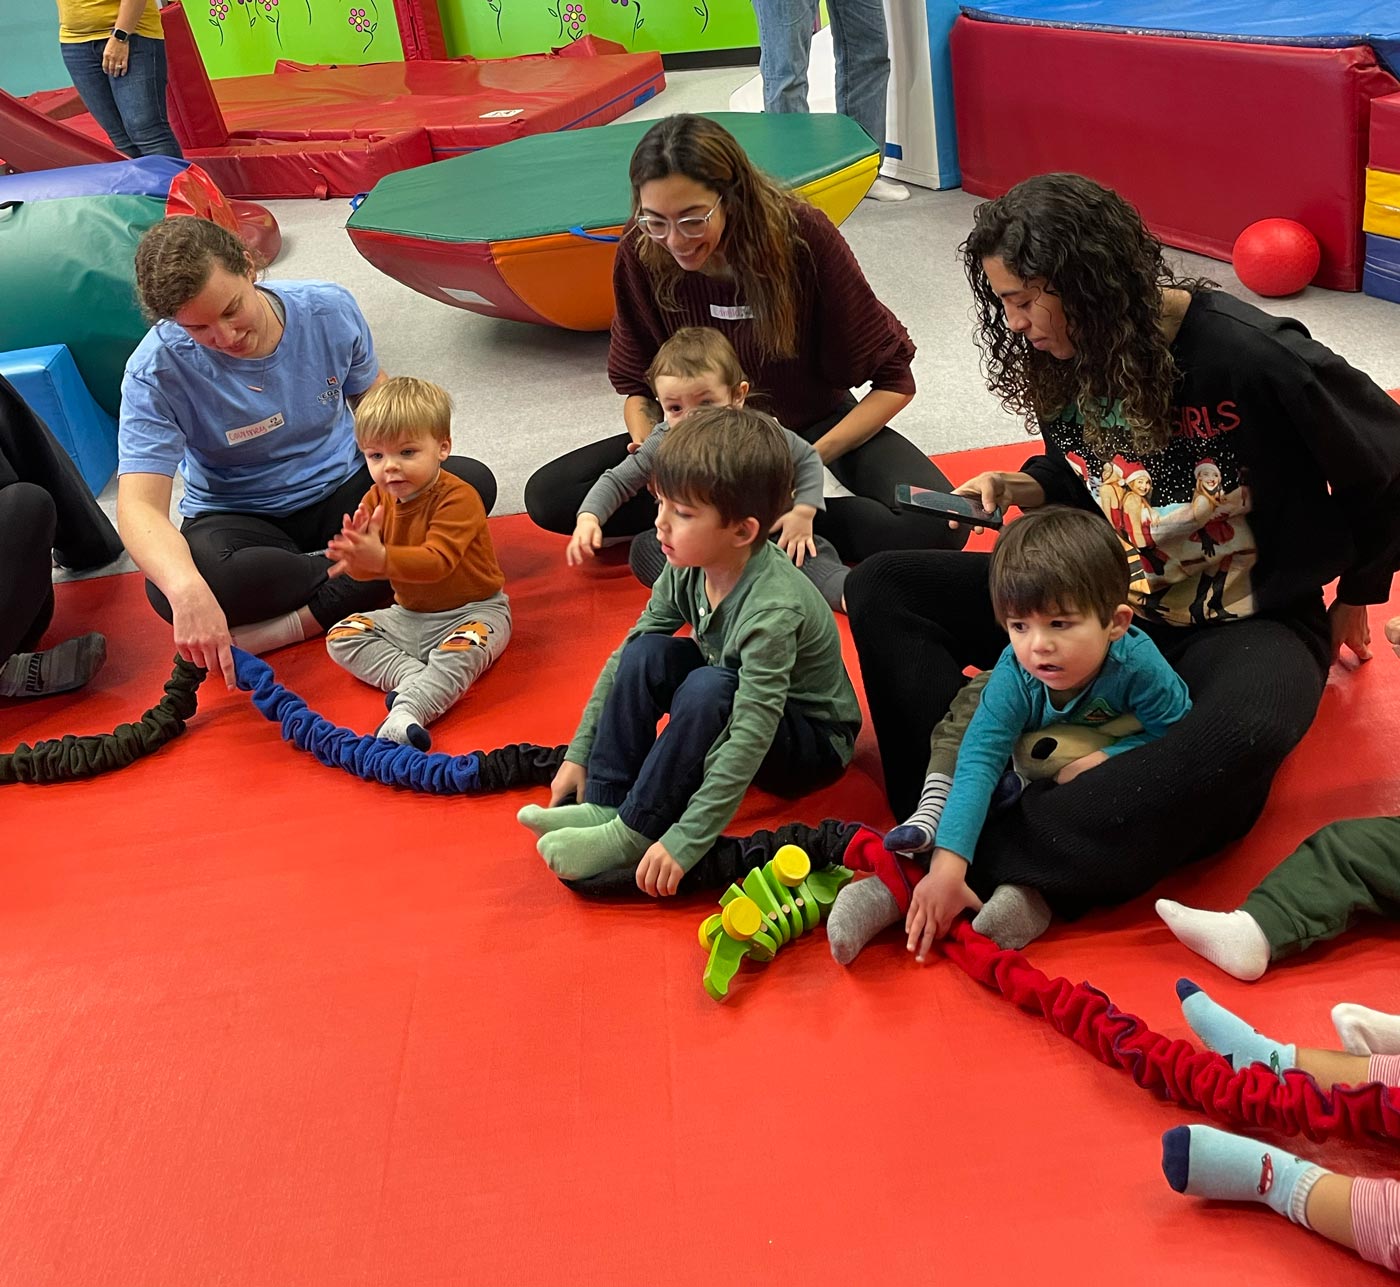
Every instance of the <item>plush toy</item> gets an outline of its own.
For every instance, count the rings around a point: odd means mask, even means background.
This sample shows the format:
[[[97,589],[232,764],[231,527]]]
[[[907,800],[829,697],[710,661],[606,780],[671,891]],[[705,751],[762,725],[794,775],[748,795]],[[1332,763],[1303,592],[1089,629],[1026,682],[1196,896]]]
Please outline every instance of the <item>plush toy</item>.
[[[1023,734],[1018,740],[1013,750],[1012,767],[1023,783],[1052,779],[1064,767],[1080,758],[1113,745],[1121,738],[1142,731],[1142,724],[1129,712],[1099,726],[1072,724],[1057,724]]]

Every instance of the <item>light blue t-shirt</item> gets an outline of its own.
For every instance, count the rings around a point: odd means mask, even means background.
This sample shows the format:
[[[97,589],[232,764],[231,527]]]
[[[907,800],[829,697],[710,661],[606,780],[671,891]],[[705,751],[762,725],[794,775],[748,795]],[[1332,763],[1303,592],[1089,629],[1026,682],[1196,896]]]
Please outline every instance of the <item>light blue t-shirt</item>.
[[[122,385],[119,431],[119,473],[182,474],[186,488],[179,509],[186,518],[217,511],[286,515],[326,497],[360,466],[347,399],[367,391],[379,372],[369,328],[352,295],[339,285],[310,281],[279,281],[260,284],[283,304],[286,326],[277,348],[266,358],[235,358],[198,344],[180,325],[167,319],[152,327],[128,360]]]
[[[1142,726],[1143,731],[1123,737],[1104,751],[1110,758],[1156,739],[1191,709],[1188,687],[1145,633],[1134,626],[1112,643],[1096,679],[1061,710],[1051,705],[1049,687],[1022,669],[1009,644],[992,671],[960,747],[951,788],[936,831],[936,844],[972,861],[993,792],[1010,759],[1015,742],[1022,733],[1056,724],[1076,724],[1095,727],[1131,712]]]

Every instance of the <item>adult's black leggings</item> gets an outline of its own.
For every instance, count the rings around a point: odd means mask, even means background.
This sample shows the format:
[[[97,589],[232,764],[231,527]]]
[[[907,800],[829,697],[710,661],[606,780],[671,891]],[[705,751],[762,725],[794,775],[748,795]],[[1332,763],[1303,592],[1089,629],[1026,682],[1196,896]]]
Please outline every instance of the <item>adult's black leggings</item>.
[[[364,465],[328,496],[310,506],[284,516],[231,513],[207,514],[185,520],[181,528],[196,566],[222,608],[231,628],[283,615],[306,605],[324,630],[349,614],[385,606],[393,598],[389,581],[357,581],[349,577],[328,578],[329,562],[321,551],[341,526],[344,513],[352,513],[371,485],[369,470]],[[449,456],[442,467],[475,487],[488,513],[496,500],[496,480],[487,466],[471,458]],[[169,622],[173,616],[168,600],[153,583],[147,581],[147,597],[158,614]]]
[[[53,616],[52,552],[56,527],[56,510],[52,497],[40,486],[26,482],[17,482],[0,489],[0,554],[6,568],[0,578],[0,664],[17,652],[29,651],[37,644]]]
[[[1041,890],[1057,913],[1068,916],[1135,898],[1176,867],[1215,852],[1245,834],[1262,811],[1276,770],[1309,727],[1320,700],[1329,661],[1328,626],[1320,595],[1288,614],[1199,627],[1142,626],[1189,685],[1193,709],[1162,738],[1097,767],[1064,786],[1039,784],[1026,791],[1016,806],[989,814],[969,870],[968,883],[983,898],[1002,883],[1025,884]],[[964,681],[964,667],[990,668],[1008,643],[994,618],[987,586],[987,554],[930,552],[878,555],[855,569],[845,587],[849,617],[882,760],[888,799],[897,818],[907,817],[916,806],[926,766],[930,733]]]
[[[816,533],[829,539],[846,562],[858,562],[881,550],[961,549],[968,536],[968,528],[951,529],[944,519],[900,508],[895,501],[895,488],[900,482],[942,491],[950,490],[949,480],[917,447],[892,428],[884,427],[866,442],[831,463],[830,471],[853,496],[827,499],[814,524]],[[629,437],[625,433],[578,448],[542,466],[527,481],[524,495],[527,512],[539,527],[563,534],[573,534],[579,505],[602,473],[625,459]],[[634,535],[651,527],[657,510],[653,498],[644,491],[624,504],[602,527],[605,537]],[[854,398],[833,415],[795,432],[809,442],[816,442],[854,406]]]

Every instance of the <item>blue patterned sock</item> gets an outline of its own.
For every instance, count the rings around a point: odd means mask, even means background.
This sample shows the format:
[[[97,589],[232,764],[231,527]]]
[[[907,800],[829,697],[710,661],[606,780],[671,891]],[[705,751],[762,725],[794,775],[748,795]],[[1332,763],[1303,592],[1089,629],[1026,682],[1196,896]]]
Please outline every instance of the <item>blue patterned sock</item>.
[[[1329,1172],[1308,1160],[1244,1136],[1235,1135],[1203,1125],[1173,1127],[1162,1135],[1162,1170],[1174,1191],[1211,1199],[1261,1202],[1305,1227],[1310,1227],[1306,1219],[1307,1200],[1315,1182]]]
[[[1184,978],[1178,980],[1176,988],[1184,1016],[1192,1029],[1211,1050],[1225,1055],[1236,1069],[1254,1063],[1267,1064],[1277,1075],[1296,1066],[1296,1046],[1277,1042],[1253,1029],[1243,1020],[1215,1002],[1193,982]]]

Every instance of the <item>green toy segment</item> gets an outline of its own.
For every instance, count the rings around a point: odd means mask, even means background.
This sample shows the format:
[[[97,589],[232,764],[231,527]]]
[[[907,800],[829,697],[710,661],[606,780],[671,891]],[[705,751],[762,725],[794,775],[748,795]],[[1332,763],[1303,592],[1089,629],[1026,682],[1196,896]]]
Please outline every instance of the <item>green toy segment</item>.
[[[460,157],[388,175],[380,180],[348,221],[346,227],[449,242],[497,242],[562,233],[575,226],[588,230],[621,226],[630,217],[629,159],[639,139],[656,122],[638,121],[522,138]],[[859,124],[836,114],[775,115],[719,112],[705,114],[730,130],[756,165],[790,188],[813,182],[873,155],[875,146]]]
[[[713,1000],[726,998],[732,980],[746,956],[760,965],[772,959],[781,946],[820,923],[822,913],[832,905],[840,889],[854,876],[852,870],[834,865],[812,873],[795,885],[789,885],[774,868],[783,866],[782,851],[762,867],[751,870],[741,885],[733,884],[719,897],[724,913],[707,917],[699,929],[700,944],[710,950],[701,982]],[[749,935],[748,929],[754,922],[753,908],[764,926]]]
[[[92,397],[108,414],[118,413],[121,381],[127,359],[148,329],[137,304],[134,281],[134,257],[137,244],[146,230],[165,217],[165,199],[144,196],[102,195],[20,203],[0,214],[0,262],[3,266],[5,308],[0,311],[0,352],[56,344],[66,344]]]

